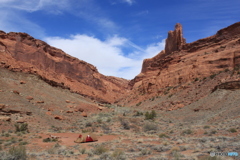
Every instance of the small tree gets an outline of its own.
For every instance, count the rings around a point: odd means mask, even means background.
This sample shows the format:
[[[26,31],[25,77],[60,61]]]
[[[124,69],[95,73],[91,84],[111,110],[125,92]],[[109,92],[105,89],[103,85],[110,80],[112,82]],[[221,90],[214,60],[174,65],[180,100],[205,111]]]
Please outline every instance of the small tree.
[[[153,120],[157,115],[155,111],[153,109],[149,114],[148,110],[145,114],[145,119],[147,120],[151,119],[149,120]]]
[[[27,123],[23,123],[21,124],[17,123],[13,126],[15,126],[15,132],[23,132],[25,131],[29,132],[28,129],[28,124]]]

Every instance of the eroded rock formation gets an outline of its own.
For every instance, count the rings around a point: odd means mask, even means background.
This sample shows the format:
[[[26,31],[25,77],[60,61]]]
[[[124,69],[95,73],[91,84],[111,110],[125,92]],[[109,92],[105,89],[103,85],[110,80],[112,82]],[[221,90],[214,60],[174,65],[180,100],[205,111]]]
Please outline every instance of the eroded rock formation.
[[[205,78],[218,73],[225,70],[233,70],[240,67],[240,21],[226,28],[222,29],[212,36],[207,38],[201,39],[191,43],[185,43],[185,40],[182,36],[182,28],[180,24],[176,24],[175,31],[170,31],[167,38],[165,50],[161,51],[159,54],[154,57],[143,61],[142,69],[141,73],[129,82],[129,86],[132,90],[132,95],[156,94],[157,95],[161,94],[165,91],[166,87],[175,87],[196,80]]]
[[[180,51],[182,49],[183,45],[187,44],[186,43],[186,41],[183,37],[182,25],[178,23],[175,25],[175,29],[174,31],[170,31],[168,32],[168,36],[166,40],[165,51],[166,54],[170,54],[175,51]]]

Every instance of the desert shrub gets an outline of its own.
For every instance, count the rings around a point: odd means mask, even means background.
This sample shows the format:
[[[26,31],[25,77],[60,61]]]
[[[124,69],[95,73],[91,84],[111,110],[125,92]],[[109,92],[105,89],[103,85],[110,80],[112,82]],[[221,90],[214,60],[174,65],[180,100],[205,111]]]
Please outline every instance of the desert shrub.
[[[202,128],[206,129],[210,128],[210,126],[205,126]]]
[[[14,160],[26,160],[27,158],[26,150],[25,146],[19,145],[21,146],[14,146],[9,149],[9,154],[11,155],[11,159]]]
[[[192,130],[188,129],[186,131],[185,129],[182,133],[183,135],[188,134],[192,134],[194,132]]]
[[[157,131],[158,130],[158,126],[156,124],[152,123],[146,123],[143,127],[143,129],[145,132],[150,131]]]
[[[174,151],[171,153],[173,156],[173,160],[179,160],[183,159],[183,155],[181,155],[178,151]]]
[[[91,127],[92,126],[92,122],[86,122],[85,127]]]
[[[86,148],[82,148],[80,151],[81,154],[85,154],[86,152]]]
[[[27,145],[29,143],[25,141],[22,142],[20,142],[19,145]]]
[[[82,133],[87,133],[92,131],[92,129],[84,129],[83,128]]]
[[[215,130],[213,130],[209,133],[212,134],[216,134],[218,132]]]
[[[112,154],[112,159],[117,160],[125,160],[126,158],[124,153],[125,152],[119,149],[116,149]]]
[[[43,142],[51,142],[51,139],[50,138],[47,138],[43,139]]]
[[[121,123],[124,129],[129,130],[130,128],[129,122],[126,120],[122,121]]]
[[[141,155],[150,155],[151,153],[151,151],[146,149],[145,149],[141,150],[140,156]]]
[[[42,142],[57,142],[59,140],[50,138],[46,138],[42,140],[44,141]]]
[[[213,79],[216,75],[217,74],[214,74],[210,75],[210,78]]]
[[[100,155],[98,160],[113,160],[113,159],[109,153],[107,152],[104,153]]]
[[[140,102],[136,104],[136,106],[140,106],[142,102]]]
[[[98,146],[93,149],[93,153],[97,155],[100,155],[108,151],[108,150],[105,146],[101,145]]]
[[[137,111],[134,115],[135,116],[142,116],[143,114],[143,112],[141,112]]]
[[[168,138],[170,137],[165,134],[165,133],[161,133],[159,136],[159,138]]]
[[[107,134],[111,132],[111,131],[110,127],[106,124],[104,123],[101,127],[105,134]]]
[[[119,117],[119,120],[124,129],[129,130],[130,128],[129,122],[125,119],[123,117]]]
[[[156,116],[157,115],[155,111],[153,109],[149,114],[148,110],[145,114],[145,120],[153,120]]]
[[[11,135],[8,133],[7,133],[3,136],[8,137]]]
[[[232,133],[236,132],[238,131],[234,128],[230,128],[228,131]]]
[[[16,123],[14,124],[15,128],[15,132],[28,132],[28,124],[26,123],[18,124],[20,123]]]
[[[111,118],[109,116],[108,119],[107,118],[106,122],[111,122]]]

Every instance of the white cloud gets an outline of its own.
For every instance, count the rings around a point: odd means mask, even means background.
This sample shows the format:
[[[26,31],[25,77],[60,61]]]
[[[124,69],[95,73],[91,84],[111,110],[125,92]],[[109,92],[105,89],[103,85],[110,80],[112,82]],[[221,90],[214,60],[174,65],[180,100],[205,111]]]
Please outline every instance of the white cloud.
[[[125,2],[129,4],[130,5],[132,5],[134,2],[134,0],[122,0]]]
[[[131,46],[126,38],[116,36],[110,37],[106,40],[102,41],[94,37],[86,35],[81,35],[77,34],[79,35],[74,35],[67,39],[62,38],[58,37],[49,37],[44,40],[51,45],[61,49],[67,53],[71,55],[94,65],[98,68],[99,72],[106,75],[121,77],[128,79],[131,79],[138,74],[139,74],[141,69],[143,58],[150,58],[160,52],[163,48],[164,44],[163,42],[154,44],[148,46],[143,50],[135,50],[132,54],[126,55],[123,53],[122,48]]]

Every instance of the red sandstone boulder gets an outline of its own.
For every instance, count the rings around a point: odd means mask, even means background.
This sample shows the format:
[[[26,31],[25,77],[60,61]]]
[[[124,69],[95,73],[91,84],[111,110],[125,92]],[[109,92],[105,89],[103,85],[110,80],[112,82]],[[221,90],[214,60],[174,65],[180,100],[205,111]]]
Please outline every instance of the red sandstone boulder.
[[[6,116],[0,116],[0,121],[11,121],[11,118]]]
[[[70,100],[66,100],[66,103],[71,103],[71,101]]]
[[[35,99],[31,96],[27,96],[26,99],[31,100]]]
[[[44,103],[44,101],[36,101],[36,103],[40,103],[38,104]]]
[[[65,119],[64,118],[60,116],[55,116],[54,119],[61,120]]]
[[[15,90],[13,90],[13,93],[18,94],[20,94],[19,91]]]
[[[21,80],[20,83],[21,84],[26,84],[26,82]]]
[[[82,114],[80,114],[84,117],[87,117],[87,113],[86,112],[82,112]]]

